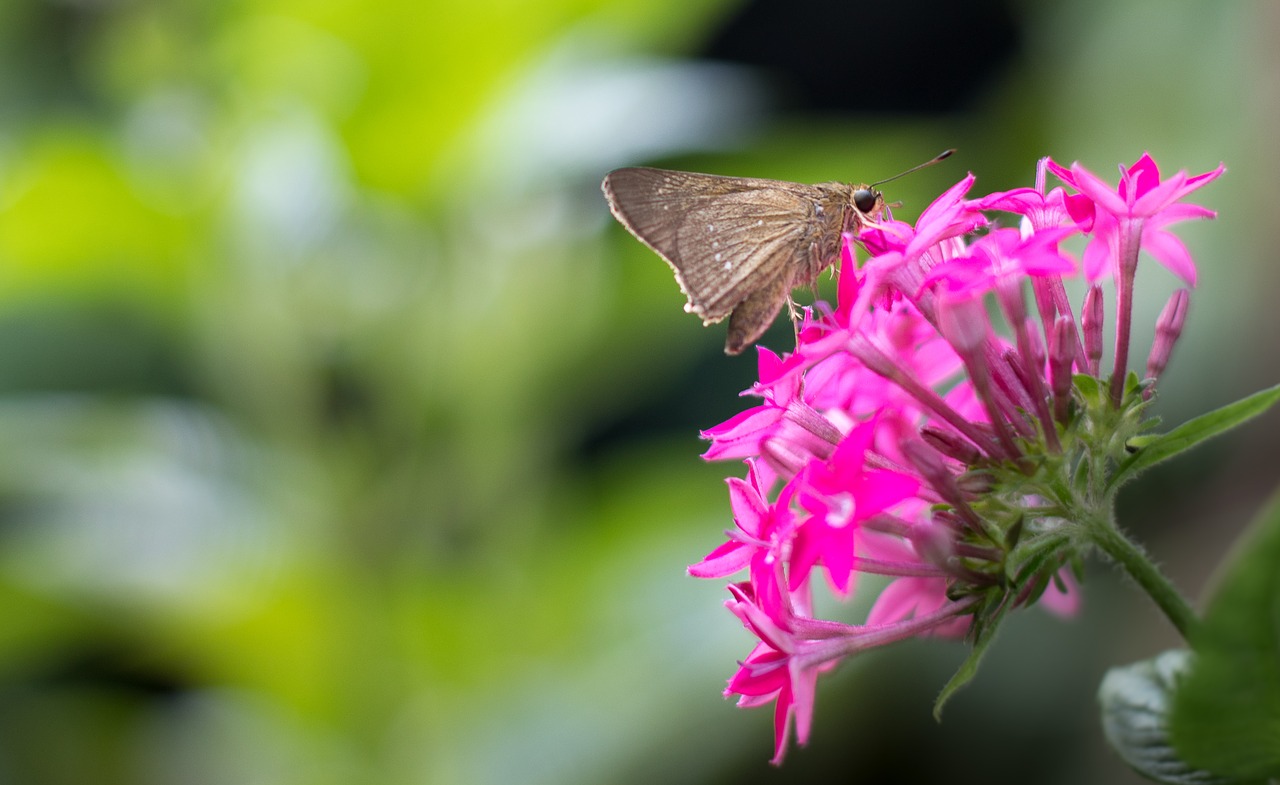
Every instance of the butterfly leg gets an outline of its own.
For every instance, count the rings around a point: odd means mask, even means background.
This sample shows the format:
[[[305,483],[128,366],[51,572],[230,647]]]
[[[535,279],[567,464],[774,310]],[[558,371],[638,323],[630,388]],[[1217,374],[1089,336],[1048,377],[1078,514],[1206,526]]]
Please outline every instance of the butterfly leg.
[[[793,323],[798,323],[802,316],[802,312],[797,302],[788,294],[786,301],[789,317]]]

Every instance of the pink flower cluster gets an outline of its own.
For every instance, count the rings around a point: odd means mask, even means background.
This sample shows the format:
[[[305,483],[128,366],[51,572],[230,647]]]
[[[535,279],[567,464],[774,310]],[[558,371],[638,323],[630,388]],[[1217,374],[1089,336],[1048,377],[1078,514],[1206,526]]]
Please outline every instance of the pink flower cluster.
[[[1222,173],[1223,166],[1194,177],[1181,171],[1164,180],[1146,153],[1112,187],[1077,163],[1068,168],[1043,158],[1035,186],[968,200],[974,177],[967,176],[926,208],[914,225],[889,219],[869,224],[855,237],[846,234],[836,308],[818,302],[798,327],[796,348],[784,357],[759,348],[759,380],[748,393],[761,403],[702,434],[712,442],[706,460],[743,459],[747,477],[728,479],[734,524],[725,542],[688,570],[695,577],[720,578],[746,571],[746,579],[731,585],[727,606],[759,641],[730,680],[726,692],[747,707],[775,702],[775,763],[781,763],[792,728],[801,745],[809,736],[817,675],[858,652],[914,636],[969,637],[1009,608],[1041,601],[1050,609],[1069,614],[1077,604],[1071,569],[1080,559],[1070,532],[1073,508],[1062,486],[1098,435],[1080,423],[1090,404],[1075,375],[1093,377],[1101,404],[1116,412],[1146,403],[1186,318],[1188,291],[1176,291],[1161,317],[1144,379],[1126,382],[1134,275],[1141,248],[1192,287],[1196,271],[1187,249],[1166,227],[1177,221],[1215,214],[1180,200]],[[861,626],[815,618],[813,588],[819,574],[839,599],[853,595],[859,573],[882,576],[883,587]],[[1084,236],[1083,270],[1088,288],[1078,319],[1062,281],[1077,272],[1077,262],[1059,246],[1073,236]],[[1116,323],[1109,389],[1102,372],[1104,277],[1115,280]],[[1021,216],[1019,228],[997,226],[993,211]],[[1045,191],[1046,169],[1068,186]],[[860,267],[854,260],[855,245],[870,255]],[[992,325],[990,303],[997,305],[1003,324]]]

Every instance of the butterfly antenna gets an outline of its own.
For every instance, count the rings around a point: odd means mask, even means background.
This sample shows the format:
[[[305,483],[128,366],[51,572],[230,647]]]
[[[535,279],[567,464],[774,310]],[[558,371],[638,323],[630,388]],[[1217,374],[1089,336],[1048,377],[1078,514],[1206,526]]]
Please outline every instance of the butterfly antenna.
[[[955,148],[951,148],[944,151],[933,158],[888,178],[872,183],[867,187],[874,187],[900,178],[906,175],[940,162],[956,152]]]

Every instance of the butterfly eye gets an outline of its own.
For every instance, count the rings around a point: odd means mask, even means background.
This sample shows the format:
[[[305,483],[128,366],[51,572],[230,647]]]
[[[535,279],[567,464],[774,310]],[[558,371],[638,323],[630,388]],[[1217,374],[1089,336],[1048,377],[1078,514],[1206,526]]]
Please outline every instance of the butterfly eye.
[[[857,210],[864,214],[870,213],[874,208],[879,198],[879,194],[874,190],[867,188],[862,188],[855,191],[853,195],[853,203]]]

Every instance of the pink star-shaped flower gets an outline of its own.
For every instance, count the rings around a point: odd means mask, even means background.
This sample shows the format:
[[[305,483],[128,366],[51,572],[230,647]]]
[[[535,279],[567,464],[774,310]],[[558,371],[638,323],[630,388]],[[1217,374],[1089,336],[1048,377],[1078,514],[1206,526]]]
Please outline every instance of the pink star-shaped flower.
[[[760,641],[729,680],[724,696],[739,695],[739,707],[754,707],[776,701],[774,718],[775,754],[771,761],[775,766],[782,763],[793,723],[797,742],[802,745],[807,742],[811,727],[817,678],[820,673],[835,666],[840,654],[825,655],[822,641],[803,640],[795,631],[796,620],[787,609],[768,611],[755,593],[754,584],[738,583],[728,587],[734,598],[724,603]]]
[[[1054,228],[1040,231],[1024,238],[1017,229],[997,229],[970,245],[965,255],[936,266],[924,280],[923,287],[942,280],[946,282],[948,291],[954,296],[978,297],[1007,283],[1017,284],[1028,276],[1054,276],[1074,273],[1075,265],[1059,251],[1057,245],[1065,237],[1073,233],[1071,228]]]
[[[1045,193],[1045,172],[1050,159],[1046,157],[1037,162],[1036,183],[1035,188],[1021,188],[991,194],[977,201],[982,210],[997,210],[1022,215],[1029,226],[1024,228],[1023,235],[1027,234],[1026,228],[1036,231],[1065,226],[1077,228],[1087,232],[1092,225],[1094,215],[1093,202],[1083,194],[1068,195],[1061,186]]]
[[[1050,160],[1046,166],[1060,179],[1091,200],[1096,210],[1093,238],[1086,249],[1083,261],[1086,278],[1091,282],[1099,280],[1122,256],[1122,245],[1133,237],[1160,263],[1193,287],[1196,282],[1196,268],[1183,242],[1164,228],[1170,224],[1187,219],[1216,217],[1216,212],[1197,205],[1179,203],[1185,196],[1220,176],[1226,170],[1222,164],[1210,171],[1190,177],[1185,170],[1180,170],[1166,180],[1162,180],[1156,162],[1145,152],[1134,164],[1122,170],[1119,184],[1114,188],[1076,162],[1068,169]]]
[[[834,589],[841,595],[849,595],[859,524],[918,492],[920,481],[909,475],[890,470],[866,468],[866,456],[873,443],[876,421],[868,421],[856,426],[837,448],[828,462],[811,464],[804,476],[798,496],[800,503],[810,514],[796,532],[791,555],[789,579],[792,590],[796,590],[806,581],[813,566],[820,561],[826,567]]]
[[[747,460],[748,476],[746,480],[734,477],[727,480],[735,529],[726,532],[727,541],[713,550],[700,561],[688,567],[688,574],[701,578],[715,578],[728,576],[752,564],[753,559],[769,556],[781,536],[790,531],[793,519],[791,509],[792,491],[785,489],[774,503],[768,502],[765,484],[759,473],[755,461]]]

